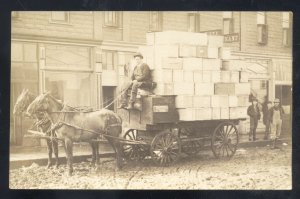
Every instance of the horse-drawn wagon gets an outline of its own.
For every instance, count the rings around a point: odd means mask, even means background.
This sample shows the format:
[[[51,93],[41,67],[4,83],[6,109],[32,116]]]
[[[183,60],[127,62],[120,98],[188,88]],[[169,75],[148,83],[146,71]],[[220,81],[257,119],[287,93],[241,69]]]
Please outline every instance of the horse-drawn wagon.
[[[239,135],[237,126],[240,120],[245,118],[214,120],[205,120],[183,121],[179,120],[179,115],[175,105],[175,96],[148,95],[140,97],[141,109],[139,110],[121,110],[118,112],[127,126],[124,132],[124,137],[126,140],[139,141],[139,143],[123,144],[123,152],[126,158],[130,160],[141,160],[150,156],[157,164],[164,166],[176,162],[182,153],[189,155],[195,155],[209,143],[212,151],[216,158],[231,158],[236,152],[239,140]]]

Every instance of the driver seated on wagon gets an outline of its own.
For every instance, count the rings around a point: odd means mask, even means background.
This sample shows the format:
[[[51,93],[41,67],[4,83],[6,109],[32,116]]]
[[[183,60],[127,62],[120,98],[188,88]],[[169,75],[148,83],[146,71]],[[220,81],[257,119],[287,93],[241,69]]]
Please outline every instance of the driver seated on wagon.
[[[121,103],[119,107],[117,108],[121,109],[119,108],[133,109],[136,100],[138,88],[151,88],[152,86],[151,72],[149,66],[145,63],[143,63],[143,55],[140,53],[136,53],[133,57],[135,58],[136,64],[131,75],[131,81],[127,83],[124,87],[125,88],[122,92],[121,99]],[[130,93],[130,97],[129,102],[127,107],[126,108],[127,102],[127,98],[129,93]]]

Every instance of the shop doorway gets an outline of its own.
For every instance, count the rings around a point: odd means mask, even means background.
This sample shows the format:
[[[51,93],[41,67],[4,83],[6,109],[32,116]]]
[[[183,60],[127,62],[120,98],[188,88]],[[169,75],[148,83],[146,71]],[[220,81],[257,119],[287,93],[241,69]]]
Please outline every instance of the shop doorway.
[[[102,87],[103,99],[103,107],[107,106],[107,105],[111,104],[107,109],[114,111],[115,111],[115,103],[113,103],[111,102],[115,99],[116,87],[114,86],[104,86]]]

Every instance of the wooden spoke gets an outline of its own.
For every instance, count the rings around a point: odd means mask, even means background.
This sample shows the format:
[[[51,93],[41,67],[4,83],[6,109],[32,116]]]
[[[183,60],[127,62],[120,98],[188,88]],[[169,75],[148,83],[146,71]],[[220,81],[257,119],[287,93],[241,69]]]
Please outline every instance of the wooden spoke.
[[[180,141],[177,135],[168,130],[165,130],[155,136],[151,144],[151,153],[153,161],[157,164],[161,166],[167,166],[177,161],[178,158],[181,151],[180,142]],[[156,152],[159,151],[159,153]]]
[[[211,146],[213,153],[216,158],[231,158],[235,153],[237,148],[239,135],[238,136],[238,131],[236,127],[233,123],[229,122],[225,122],[220,124],[219,124],[214,131],[212,137],[211,142]]]

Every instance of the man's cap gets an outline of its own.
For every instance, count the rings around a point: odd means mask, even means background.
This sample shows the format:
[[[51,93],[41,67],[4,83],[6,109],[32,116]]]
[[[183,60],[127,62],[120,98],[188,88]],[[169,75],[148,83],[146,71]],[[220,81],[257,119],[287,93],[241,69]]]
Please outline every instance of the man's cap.
[[[138,52],[139,53],[133,54],[135,55],[132,57],[136,58],[134,57],[139,57],[143,59],[143,55],[142,54]]]
[[[274,103],[280,103],[280,101],[277,97],[274,101]]]

